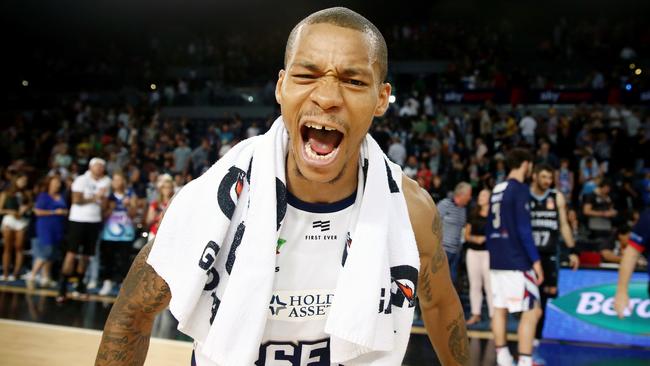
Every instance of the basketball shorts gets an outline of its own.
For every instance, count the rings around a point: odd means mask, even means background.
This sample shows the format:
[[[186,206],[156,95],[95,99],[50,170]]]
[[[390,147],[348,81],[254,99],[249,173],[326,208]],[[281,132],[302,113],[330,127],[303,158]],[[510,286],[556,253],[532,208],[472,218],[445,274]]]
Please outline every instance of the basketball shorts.
[[[490,270],[490,279],[491,283],[494,308],[507,308],[510,313],[532,310],[540,300],[540,295],[539,290],[535,282],[537,277],[532,269],[527,271],[509,270]]]

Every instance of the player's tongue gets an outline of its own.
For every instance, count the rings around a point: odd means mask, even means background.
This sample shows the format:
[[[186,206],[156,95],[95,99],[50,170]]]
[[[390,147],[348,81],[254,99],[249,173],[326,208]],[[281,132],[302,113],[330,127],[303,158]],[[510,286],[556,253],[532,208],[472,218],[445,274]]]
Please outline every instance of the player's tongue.
[[[337,146],[339,142],[339,133],[335,131],[327,131],[323,129],[317,129],[309,128],[308,131],[307,138],[313,151],[320,155],[326,155],[332,152]]]

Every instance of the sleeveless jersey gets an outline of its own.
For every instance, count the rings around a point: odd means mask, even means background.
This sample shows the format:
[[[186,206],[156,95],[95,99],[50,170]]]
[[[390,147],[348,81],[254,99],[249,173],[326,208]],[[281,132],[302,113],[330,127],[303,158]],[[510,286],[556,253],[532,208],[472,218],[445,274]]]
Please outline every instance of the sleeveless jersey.
[[[549,189],[545,194],[540,197],[536,196],[531,192],[530,207],[531,223],[534,240],[540,254],[556,254],[559,247],[559,212],[557,206],[557,193],[555,189]]]
[[[287,210],[276,247],[276,265],[273,291],[269,303],[266,326],[255,366],[330,366],[329,335],[324,332],[325,325],[334,294],[339,274],[347,251],[343,249],[347,244],[356,193],[341,201],[330,204],[317,204],[302,202],[288,192],[287,203]],[[198,352],[194,354],[196,366],[213,365]]]

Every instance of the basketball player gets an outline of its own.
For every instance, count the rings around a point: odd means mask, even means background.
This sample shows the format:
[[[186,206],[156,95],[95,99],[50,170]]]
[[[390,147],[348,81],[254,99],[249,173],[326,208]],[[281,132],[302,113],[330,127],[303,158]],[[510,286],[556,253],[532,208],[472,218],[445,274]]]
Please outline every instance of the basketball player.
[[[619,275],[614,307],[618,315],[621,319],[625,316],[630,301],[628,287],[630,279],[641,253],[643,253],[648,256],[650,245],[650,207],[642,212],[637,223],[633,228],[628,243],[630,244],[625,248],[619,269]],[[650,297],[650,283],[649,281],[648,294]],[[650,277],[650,264],[648,270]]]
[[[557,296],[557,291],[559,260],[559,236],[561,235],[564,243],[571,251],[569,258],[570,264],[575,271],[579,267],[579,262],[571,229],[567,219],[567,210],[564,195],[559,191],[550,188],[554,178],[554,169],[547,163],[535,165],[532,177],[532,182],[530,192],[530,210],[532,231],[533,237],[539,253],[545,280],[540,289],[542,311],[544,310],[547,300]],[[543,311],[542,316],[537,326],[536,339],[541,339],[544,320]]]
[[[529,204],[530,194],[528,186],[523,183],[530,174],[532,166],[532,156],[527,150],[516,148],[508,153],[506,163],[510,171],[507,180],[495,186],[490,201],[490,210],[486,227],[486,242],[490,257],[490,271],[494,310],[492,324],[497,355],[497,365],[502,366],[512,366],[513,359],[507,347],[506,338],[507,313],[522,312],[518,330],[519,366],[531,366],[533,342],[536,325],[542,313],[538,286],[544,281],[543,272],[538,251],[535,246],[532,233]]]
[[[318,207],[318,212],[326,212],[331,221],[327,230],[337,230],[341,225],[333,221],[346,221],[349,216],[346,212],[357,186],[360,147],[374,117],[382,116],[387,108],[392,86],[385,82],[387,66],[387,51],[384,39],[375,26],[359,14],[344,8],[331,8],[313,14],[301,21],[292,31],[287,42],[284,69],[280,71],[276,87],[276,95],[289,136],[289,142],[286,166],[287,187],[289,194],[287,214],[280,235],[290,235],[305,223],[303,215],[315,215],[313,208]],[[451,282],[445,255],[441,245],[441,226],[437,210],[429,195],[410,179],[403,177],[403,192],[408,206],[409,216],[420,254],[419,299],[427,332],[439,358],[444,365],[468,364],[469,356],[463,311]],[[167,306],[173,294],[164,280],[145,262],[153,244],[145,246],[134,262],[108,318],[95,365],[142,365],[145,361],[154,316]],[[338,152],[329,164],[317,164],[303,153],[306,148],[301,128],[305,122],[304,116],[331,127],[334,120],[342,132],[335,133]],[[323,338],[324,323],[305,322],[299,332],[311,339],[299,339],[293,334],[278,334],[277,327],[269,327],[271,320],[267,320],[265,333],[294,340],[288,347]],[[317,272],[321,280],[336,281],[340,265],[323,266],[330,261],[330,254],[304,248],[302,254],[305,260],[322,262]],[[256,365],[329,365],[329,348],[319,361],[288,361],[282,351],[267,353],[272,356],[257,360]],[[330,151],[334,145],[331,141],[323,141],[317,149]],[[290,250],[278,241],[278,252]],[[326,223],[319,219],[318,227],[321,231]],[[209,362],[196,362],[200,366],[208,366]],[[340,235],[341,247],[347,237]],[[288,262],[280,271],[290,270]],[[313,222],[307,222],[308,229],[312,230]],[[284,356],[284,360],[269,360]],[[296,243],[305,247],[309,243]],[[328,274],[325,280],[322,273]]]

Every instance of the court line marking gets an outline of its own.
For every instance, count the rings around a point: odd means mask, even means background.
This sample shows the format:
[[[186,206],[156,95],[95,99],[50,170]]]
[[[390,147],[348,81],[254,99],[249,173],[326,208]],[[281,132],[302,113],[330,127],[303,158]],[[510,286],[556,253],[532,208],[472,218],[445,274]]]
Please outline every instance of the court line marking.
[[[55,330],[71,333],[76,333],[90,335],[101,336],[103,332],[98,330],[89,329],[67,326],[48,324],[34,322],[14,320],[1,318],[0,321],[0,325],[4,324],[36,328]],[[151,337],[151,341],[154,341],[158,343],[169,345],[185,347],[193,347],[193,343],[190,341],[172,340],[163,338]]]

